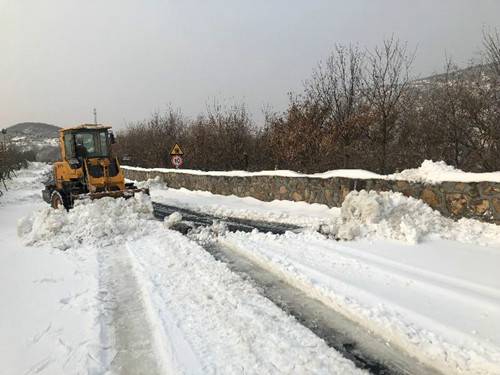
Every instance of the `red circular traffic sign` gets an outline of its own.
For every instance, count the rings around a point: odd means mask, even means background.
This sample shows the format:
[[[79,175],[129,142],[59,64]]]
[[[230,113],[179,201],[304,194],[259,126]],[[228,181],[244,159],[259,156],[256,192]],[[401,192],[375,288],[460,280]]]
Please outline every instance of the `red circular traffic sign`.
[[[182,156],[178,155],[173,155],[171,158],[172,165],[176,168],[180,168],[183,164],[183,160]]]

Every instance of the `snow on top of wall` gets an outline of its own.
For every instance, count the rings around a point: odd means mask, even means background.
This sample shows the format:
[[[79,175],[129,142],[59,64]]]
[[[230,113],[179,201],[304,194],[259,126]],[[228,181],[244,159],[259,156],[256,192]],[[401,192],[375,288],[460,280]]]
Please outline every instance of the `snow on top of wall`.
[[[483,181],[500,182],[500,171],[487,173],[479,173],[465,172],[452,166],[448,165],[443,161],[439,161],[435,162],[431,160],[425,160],[419,168],[403,170],[402,172],[386,176],[389,179],[402,180],[433,184],[445,181],[468,182],[478,182]]]
[[[252,172],[236,170],[230,171],[206,171],[186,169],[156,168],[146,168],[127,166],[122,166],[124,169],[140,171],[154,171],[166,173],[179,173],[197,175],[224,176],[233,177],[269,176],[290,177],[329,178],[335,177],[356,178],[368,179],[375,178],[380,178],[380,175],[369,171],[357,169],[346,169],[334,170],[321,173],[311,174],[303,174],[288,170],[275,170]]]
[[[185,169],[155,168],[150,169],[137,167],[123,166],[124,169],[139,171],[154,171],[166,173],[180,173],[196,175],[239,177],[264,176],[295,177],[320,178],[324,179],[338,177],[346,178],[369,179],[403,180],[431,184],[435,184],[446,181],[459,182],[478,182],[483,181],[496,182],[500,182],[500,171],[487,173],[477,173],[465,172],[448,165],[442,161],[435,162],[430,160],[425,160],[419,168],[403,170],[402,172],[388,175],[382,175],[369,171],[358,169],[342,169],[313,174],[303,174],[288,170],[258,171],[260,172],[232,171],[205,171]]]

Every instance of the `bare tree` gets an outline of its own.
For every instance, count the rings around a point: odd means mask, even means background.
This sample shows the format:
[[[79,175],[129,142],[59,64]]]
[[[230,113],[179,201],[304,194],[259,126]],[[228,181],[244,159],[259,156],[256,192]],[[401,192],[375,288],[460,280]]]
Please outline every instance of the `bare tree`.
[[[184,135],[186,127],[186,121],[180,111],[170,108],[165,114],[155,113],[148,119],[128,126],[126,130],[118,133],[118,142],[116,150],[117,154],[123,159],[132,164],[147,167],[164,167],[170,165],[169,158],[170,160],[169,152],[172,146],[181,139]]]
[[[205,169],[227,170],[236,169],[245,169],[249,167],[249,155],[253,154],[252,146],[254,137],[254,126],[244,105],[234,105],[226,107],[216,102],[207,107],[206,113],[199,116],[191,125],[188,130],[186,140],[186,154],[187,166]]]
[[[487,61],[491,66],[498,76],[500,76],[500,33],[497,30],[489,32],[483,31],[483,42],[485,50],[485,53]]]
[[[340,146],[343,159],[342,168],[349,168],[350,146],[355,139],[359,138],[361,130],[361,125],[359,121],[359,116],[363,109],[361,90],[362,76],[362,68],[364,60],[364,53],[358,48],[352,45],[346,46],[336,44],[333,52],[324,63],[319,64],[312,77],[306,84],[305,90],[308,100],[313,103],[317,103],[319,108],[323,113],[324,127],[331,132],[336,144]]]
[[[336,45],[331,55],[318,65],[300,93],[291,93],[287,109],[282,113],[267,112],[264,127],[258,127],[249,116],[244,105],[223,106],[215,103],[195,119],[184,118],[179,111],[170,111],[165,114],[154,114],[151,118],[131,126],[119,135],[120,154],[129,156],[132,164],[150,167],[167,165],[169,148],[176,142],[182,142],[187,168],[220,170],[235,169],[291,169],[304,172],[315,172],[338,168],[361,168],[385,172],[418,166],[424,159],[443,160],[462,169],[472,171],[491,171],[500,169],[500,92],[499,57],[500,35],[496,32],[485,34],[484,41],[489,64],[460,69],[447,60],[445,73],[412,83],[410,75],[414,54],[408,52],[407,45],[393,38],[371,51],[361,50],[356,47]],[[495,75],[487,69],[495,67]]]
[[[384,41],[382,47],[377,47],[372,51],[367,53],[367,60],[366,73],[363,79],[363,88],[366,100],[374,114],[376,121],[374,131],[371,136],[375,146],[380,149],[376,151],[379,161],[379,169],[381,173],[387,173],[388,149],[397,123],[399,111],[399,106],[402,97],[408,88],[410,80],[410,70],[414,58],[414,54],[408,54],[407,45],[393,38]]]

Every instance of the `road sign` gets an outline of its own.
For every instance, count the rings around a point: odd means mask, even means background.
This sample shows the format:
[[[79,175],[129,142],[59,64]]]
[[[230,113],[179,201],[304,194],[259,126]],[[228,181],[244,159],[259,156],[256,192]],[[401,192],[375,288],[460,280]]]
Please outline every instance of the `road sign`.
[[[176,169],[181,167],[183,164],[183,160],[182,156],[178,155],[173,155],[171,158],[172,165],[176,168]]]
[[[172,149],[170,153],[170,155],[183,155],[183,153],[179,145],[176,143]]]

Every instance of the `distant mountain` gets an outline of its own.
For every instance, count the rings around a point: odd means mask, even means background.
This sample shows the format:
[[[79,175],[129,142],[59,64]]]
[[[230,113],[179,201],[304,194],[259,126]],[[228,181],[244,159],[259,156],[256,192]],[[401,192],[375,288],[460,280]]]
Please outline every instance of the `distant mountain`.
[[[462,69],[452,70],[449,75],[449,80],[453,82],[455,80],[464,79],[470,83],[480,82],[481,85],[488,85],[495,77],[495,73],[490,65],[476,65],[468,67]],[[447,75],[446,73],[439,73],[423,78],[417,79],[411,82],[411,85],[417,88],[424,89],[431,87],[432,84],[445,82]]]
[[[57,138],[60,127],[53,125],[44,123],[32,122],[24,122],[11,126],[7,128],[7,134],[11,137],[25,137],[29,138],[33,140],[38,139]]]
[[[58,141],[58,133],[61,128],[57,126],[45,123],[31,122],[24,122],[6,128],[6,133],[8,141],[22,151],[32,151],[36,153],[36,160],[44,162],[52,162],[58,159],[59,154]]]

